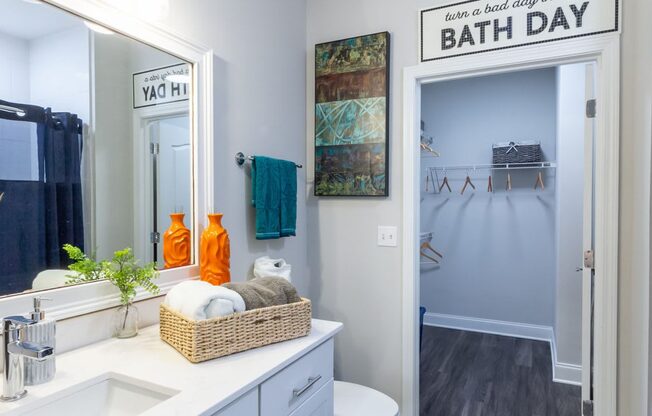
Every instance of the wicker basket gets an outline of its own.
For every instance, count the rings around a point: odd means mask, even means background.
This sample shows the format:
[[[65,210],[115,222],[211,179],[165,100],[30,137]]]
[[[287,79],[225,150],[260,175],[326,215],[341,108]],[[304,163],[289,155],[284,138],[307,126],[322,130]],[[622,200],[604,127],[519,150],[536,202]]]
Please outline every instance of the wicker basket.
[[[542,154],[540,142],[529,141],[531,142],[521,141],[523,142],[514,142],[494,144],[492,147],[493,159],[493,164],[520,163],[527,163],[542,162]]]
[[[192,362],[197,363],[274,343],[309,335],[311,328],[311,301],[304,298],[301,302],[252,310],[221,317],[199,321],[193,321],[170,309],[164,304],[160,304],[160,337]]]

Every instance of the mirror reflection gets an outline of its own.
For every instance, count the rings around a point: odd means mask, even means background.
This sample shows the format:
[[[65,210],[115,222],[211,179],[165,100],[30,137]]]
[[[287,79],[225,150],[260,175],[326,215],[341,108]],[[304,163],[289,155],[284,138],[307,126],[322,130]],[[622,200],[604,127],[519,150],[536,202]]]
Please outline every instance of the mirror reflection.
[[[191,65],[174,56],[44,3],[20,0],[0,0],[0,55],[3,63],[0,67],[0,296],[66,285],[70,261],[62,246],[71,243],[95,259],[110,259],[115,251],[130,247],[142,263],[154,262],[159,269],[182,266],[192,263],[190,236],[192,222],[192,141],[190,117]]]

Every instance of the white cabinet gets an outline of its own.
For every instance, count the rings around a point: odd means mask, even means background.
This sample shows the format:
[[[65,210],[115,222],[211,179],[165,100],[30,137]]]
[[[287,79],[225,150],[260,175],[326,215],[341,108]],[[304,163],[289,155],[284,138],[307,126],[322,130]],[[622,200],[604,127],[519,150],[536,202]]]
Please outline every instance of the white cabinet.
[[[287,365],[247,393],[238,398],[221,410],[212,416],[333,416],[333,361],[334,343],[332,337],[323,343]]]
[[[312,396],[294,411],[290,416],[333,416],[334,412],[334,382],[332,378]]]
[[[288,415],[309,398],[324,385],[333,378],[333,340],[331,339],[311,351],[260,385],[260,416],[277,416]]]
[[[259,413],[259,402],[258,404],[259,394],[258,387],[256,387],[219,411],[212,416],[257,416]]]

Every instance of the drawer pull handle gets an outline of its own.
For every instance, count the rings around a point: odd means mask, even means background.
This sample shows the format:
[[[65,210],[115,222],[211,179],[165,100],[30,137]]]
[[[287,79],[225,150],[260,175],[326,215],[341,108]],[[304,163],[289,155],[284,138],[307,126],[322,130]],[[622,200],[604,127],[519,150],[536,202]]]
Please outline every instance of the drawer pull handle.
[[[308,390],[316,383],[322,378],[321,375],[319,375],[315,377],[309,377],[308,380],[307,384],[303,387],[299,389],[294,389],[293,391],[293,395],[296,399],[302,395]]]

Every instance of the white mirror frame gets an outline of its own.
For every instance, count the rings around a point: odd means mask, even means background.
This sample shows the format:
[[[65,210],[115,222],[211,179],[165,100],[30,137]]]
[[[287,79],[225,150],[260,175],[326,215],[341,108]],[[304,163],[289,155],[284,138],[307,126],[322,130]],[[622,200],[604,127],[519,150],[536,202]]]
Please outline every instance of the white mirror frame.
[[[212,210],[213,194],[213,50],[190,42],[127,13],[97,1],[81,0],[44,0],[44,2],[72,13],[82,18],[99,24],[141,42],[145,43],[190,62],[193,68],[193,76],[190,115],[192,121],[193,164],[193,215],[192,224],[194,265],[167,270],[162,270],[157,281],[163,296],[173,286],[181,281],[196,278],[199,274],[199,237],[206,224],[207,214]],[[119,291],[107,280],[84,284],[10,296],[0,299],[0,317],[28,313],[32,308],[32,298],[37,295],[53,299],[47,305],[48,317],[59,320],[111,308],[120,304]],[[154,296],[140,289],[134,300],[137,302]]]

